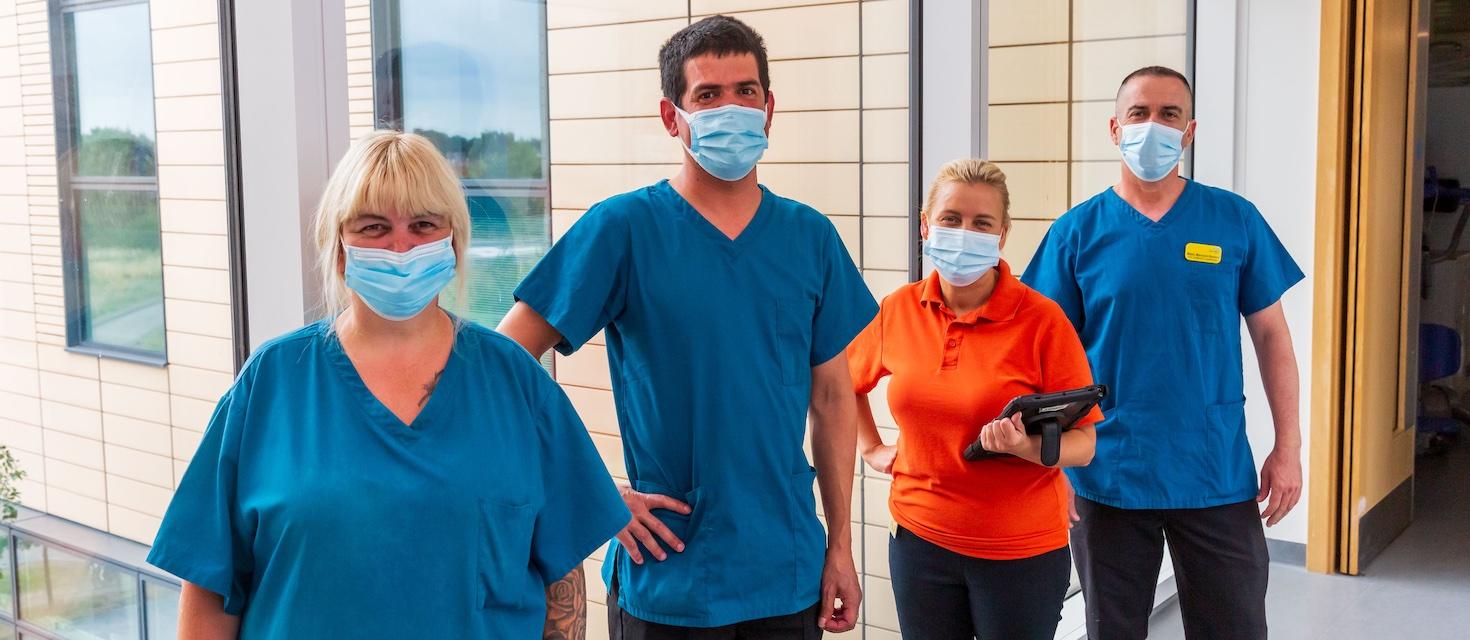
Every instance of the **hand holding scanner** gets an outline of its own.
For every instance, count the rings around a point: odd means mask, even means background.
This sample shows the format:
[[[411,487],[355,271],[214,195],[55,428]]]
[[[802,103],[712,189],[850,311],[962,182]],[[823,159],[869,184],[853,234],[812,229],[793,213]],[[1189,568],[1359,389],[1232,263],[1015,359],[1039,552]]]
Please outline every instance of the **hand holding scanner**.
[[[1022,395],[1011,400],[996,419],[1006,419],[1019,413],[1027,434],[1041,435],[1041,463],[1046,466],[1056,466],[1060,456],[1060,434],[1072,427],[1107,395],[1106,385],[1093,385],[1077,389],[1051,393]],[[1007,455],[985,450],[977,433],[976,439],[963,452],[964,458],[970,462]]]

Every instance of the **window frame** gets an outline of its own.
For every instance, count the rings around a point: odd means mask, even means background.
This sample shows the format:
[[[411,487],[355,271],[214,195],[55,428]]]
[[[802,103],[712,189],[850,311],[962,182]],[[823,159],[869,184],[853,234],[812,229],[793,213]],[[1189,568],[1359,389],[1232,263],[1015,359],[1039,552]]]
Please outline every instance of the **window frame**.
[[[79,110],[75,98],[72,52],[75,34],[65,28],[66,16],[77,12],[135,5],[149,5],[149,0],[53,0],[48,7],[52,65],[53,117],[56,139],[58,207],[60,231],[66,350],[154,366],[163,366],[168,363],[167,342],[156,352],[83,339],[87,334],[89,310],[85,301],[85,289],[82,283],[83,247],[77,195],[79,191],[119,191],[152,192],[156,208],[160,204],[157,164],[157,106],[152,110],[154,119],[155,171],[153,176],[76,176],[77,121]],[[150,68],[152,63],[151,18],[150,14],[149,49]],[[167,332],[167,312],[165,304],[161,329]],[[164,290],[160,250],[160,292]]]

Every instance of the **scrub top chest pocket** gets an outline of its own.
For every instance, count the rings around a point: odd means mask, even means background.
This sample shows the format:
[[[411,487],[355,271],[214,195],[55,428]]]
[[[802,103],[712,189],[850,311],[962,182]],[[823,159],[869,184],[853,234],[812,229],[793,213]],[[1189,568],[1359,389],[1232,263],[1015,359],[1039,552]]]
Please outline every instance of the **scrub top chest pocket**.
[[[1182,283],[1201,331],[1207,334],[1219,334],[1238,320],[1238,281],[1242,249],[1230,246],[1223,242],[1210,240],[1184,242],[1177,250],[1178,262],[1185,276]]]

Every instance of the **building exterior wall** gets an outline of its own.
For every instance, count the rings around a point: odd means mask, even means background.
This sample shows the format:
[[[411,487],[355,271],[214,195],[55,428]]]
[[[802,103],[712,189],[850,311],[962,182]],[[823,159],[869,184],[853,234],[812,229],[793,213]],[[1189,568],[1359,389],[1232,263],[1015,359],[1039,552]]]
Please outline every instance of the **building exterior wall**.
[[[11,449],[28,475],[20,487],[23,505],[139,542],[151,542],[175,486],[200,439],[217,399],[229,387],[234,369],[228,256],[217,3],[210,0],[153,0],[150,4],[154,97],[168,365],[155,366],[67,350],[61,234],[50,21],[47,1],[0,3],[0,285],[0,442]]]

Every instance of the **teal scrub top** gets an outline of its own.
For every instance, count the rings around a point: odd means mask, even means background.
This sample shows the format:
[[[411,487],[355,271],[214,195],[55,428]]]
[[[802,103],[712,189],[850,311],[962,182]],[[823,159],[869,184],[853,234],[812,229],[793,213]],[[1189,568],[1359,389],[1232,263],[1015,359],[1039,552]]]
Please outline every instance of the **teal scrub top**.
[[[626,467],[635,490],[674,497],[693,507],[689,517],[665,510],[653,511],[687,546],[661,562],[645,552],[645,563],[636,566],[615,542],[603,568],[609,584],[616,572],[621,608],[638,619],[664,624],[706,628],[798,612],[817,603],[827,543],[815,510],[814,473],[802,449],[814,367],[836,357],[876,314],[877,306],[830,221],[814,209],[765,190],[754,218],[734,241],[726,237],[664,181],[596,204],[558,241],[514,293],[549,322],[564,338],[556,349],[568,355],[604,329]]]
[[[1234,193],[1189,181],[1173,207],[1158,223],[1146,218],[1110,189],[1073,208],[1052,225],[1025,272],[1023,282],[1059,303],[1079,332],[1097,382],[1108,385],[1111,393],[1101,402],[1105,419],[1097,427],[1096,453],[1090,466],[1066,469],[1079,496],[1096,502],[1127,509],[1205,508],[1255,499],[1259,483],[1245,427],[1240,319],[1272,305],[1304,275],[1254,205]]]
[[[241,616],[240,638],[539,638],[545,620],[545,586],[561,579],[624,526],[631,517],[568,399],[534,359],[513,341],[473,323],[458,322],[454,346],[435,390],[412,425],[405,425],[370,393],[325,320],[269,342],[256,351],[220,403],[168,509],[148,559],[153,565],[224,597],[225,612]]]

